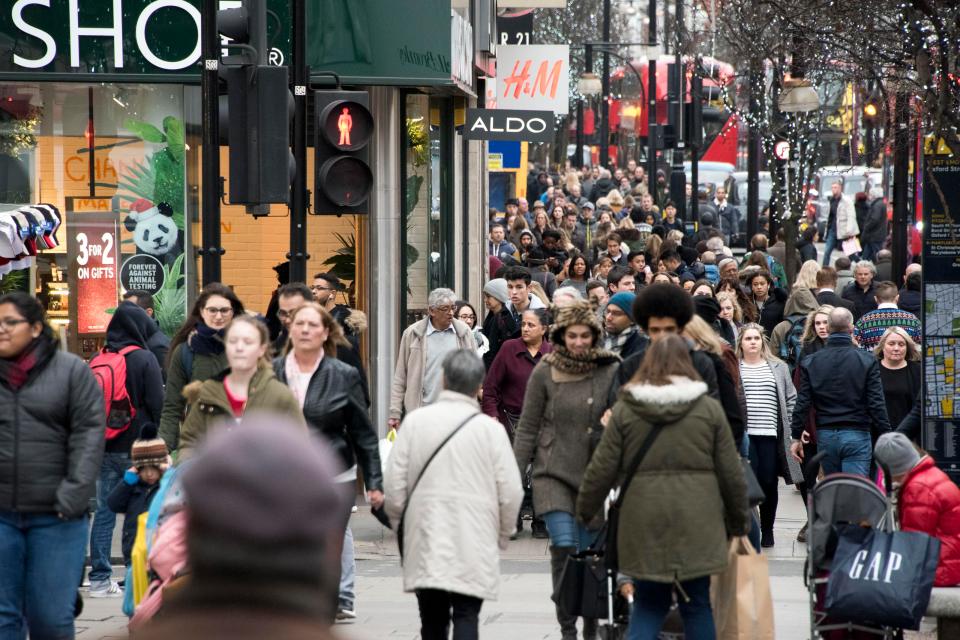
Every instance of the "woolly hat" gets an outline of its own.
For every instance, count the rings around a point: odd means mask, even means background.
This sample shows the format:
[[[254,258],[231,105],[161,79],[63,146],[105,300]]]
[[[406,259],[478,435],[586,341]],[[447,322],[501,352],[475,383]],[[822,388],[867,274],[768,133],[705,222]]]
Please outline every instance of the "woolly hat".
[[[508,289],[506,280],[502,278],[496,278],[489,281],[483,288],[483,293],[491,296],[503,304],[507,303],[509,299]]]
[[[141,467],[154,465],[158,466],[169,463],[167,447],[163,439],[157,437],[158,429],[153,423],[145,423],[141,429],[140,436],[132,445],[131,454],[132,466]]]
[[[885,433],[879,437],[875,446],[874,454],[877,461],[888,469],[891,475],[899,475],[910,471],[919,461],[921,457],[912,443],[906,435],[898,432]]]
[[[550,330],[550,341],[555,345],[564,345],[564,333],[567,328],[576,325],[584,325],[589,327],[594,335],[594,345],[601,334],[601,326],[598,318],[588,302],[584,300],[577,300],[557,310],[554,322]]]
[[[618,307],[633,321],[633,315],[632,308],[636,297],[635,293],[626,291],[621,291],[609,298],[608,305],[614,305]]]
[[[693,300],[696,314],[709,324],[713,324],[717,319],[721,310],[718,301],[711,297],[707,296],[694,296]]]

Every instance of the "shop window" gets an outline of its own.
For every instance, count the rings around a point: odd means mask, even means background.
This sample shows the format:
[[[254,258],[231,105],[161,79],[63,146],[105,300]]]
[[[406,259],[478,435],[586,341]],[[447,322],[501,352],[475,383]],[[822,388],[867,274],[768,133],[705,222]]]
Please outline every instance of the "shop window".
[[[172,335],[185,320],[188,284],[194,276],[192,263],[185,259],[185,248],[190,246],[187,183],[196,184],[196,144],[186,134],[190,128],[184,118],[184,89],[183,85],[47,83],[7,83],[0,87],[0,212],[25,204],[50,203],[59,209],[63,223],[58,233],[58,247],[39,252],[27,271],[5,276],[0,286],[7,287],[19,282],[24,289],[34,292],[47,308],[49,318],[70,350],[87,356],[101,346],[107,325],[125,290],[144,290],[153,295],[157,320],[162,330]]]

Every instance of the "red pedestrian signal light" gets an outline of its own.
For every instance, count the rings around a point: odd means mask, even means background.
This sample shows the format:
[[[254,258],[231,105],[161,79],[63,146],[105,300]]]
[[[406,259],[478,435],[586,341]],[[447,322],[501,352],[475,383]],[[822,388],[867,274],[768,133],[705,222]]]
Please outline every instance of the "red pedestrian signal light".
[[[325,214],[366,213],[364,204],[368,199],[373,187],[373,177],[366,148],[372,136],[374,126],[367,93],[358,91],[318,91],[314,93],[316,104],[315,175],[315,193],[314,212],[321,215]]]

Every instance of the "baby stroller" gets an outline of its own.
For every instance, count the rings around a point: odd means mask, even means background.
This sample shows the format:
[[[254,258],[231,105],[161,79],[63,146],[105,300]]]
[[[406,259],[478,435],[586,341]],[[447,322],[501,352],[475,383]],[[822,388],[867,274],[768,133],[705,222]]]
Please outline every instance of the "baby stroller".
[[[831,565],[838,542],[837,526],[845,524],[866,525],[878,528],[893,525],[892,506],[882,491],[866,477],[835,472],[818,482],[809,495],[808,513],[807,556],[804,572],[804,580],[809,592],[811,639],[821,637],[825,640],[895,639],[900,637],[900,631],[888,627],[872,626],[862,621],[837,620],[828,615],[824,606]],[[812,486],[820,463],[825,454],[821,452],[810,460],[806,468],[807,486]],[[887,479],[887,494],[890,494],[889,474],[884,474]]]

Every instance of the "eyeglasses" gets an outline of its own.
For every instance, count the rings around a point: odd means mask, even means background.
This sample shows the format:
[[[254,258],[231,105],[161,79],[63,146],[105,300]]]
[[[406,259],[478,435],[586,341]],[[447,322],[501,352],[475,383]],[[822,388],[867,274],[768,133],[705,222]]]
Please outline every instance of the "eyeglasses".
[[[277,315],[279,318],[283,318],[292,317],[294,313],[293,311],[289,311],[282,309],[281,309],[277,311]]]
[[[441,313],[452,313],[455,307],[451,305],[444,305],[435,307],[433,309]]]
[[[11,331],[15,329],[18,324],[25,323],[29,323],[29,321],[25,319],[9,318],[5,318],[0,321],[0,327],[4,331]]]
[[[334,290],[330,288],[317,285],[315,285],[310,287],[311,291],[331,291]]]
[[[459,319],[464,320],[470,319],[471,320],[475,320],[476,318],[477,317],[473,314],[467,314],[461,313],[459,317]]]
[[[206,307],[202,310],[206,313],[213,316],[219,315],[224,316],[233,315],[233,307],[214,308],[216,307]]]

